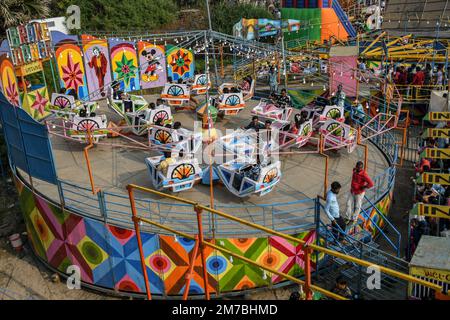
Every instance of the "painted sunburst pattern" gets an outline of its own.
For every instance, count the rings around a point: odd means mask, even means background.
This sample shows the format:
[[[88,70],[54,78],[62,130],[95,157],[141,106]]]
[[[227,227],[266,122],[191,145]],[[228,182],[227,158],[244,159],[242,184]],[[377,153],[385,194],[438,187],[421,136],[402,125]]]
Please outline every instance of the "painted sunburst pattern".
[[[130,81],[130,79],[134,77],[137,69],[135,65],[134,64],[134,59],[127,59],[127,58],[124,52],[121,59],[121,60],[116,62],[116,69],[114,70],[117,74],[119,79],[123,79],[123,80],[127,86],[129,85]]]
[[[7,79],[6,90],[6,94],[8,99],[11,104],[17,107],[18,105],[19,107],[19,97],[16,85],[17,84],[13,81],[12,81],[8,73]]]
[[[38,111],[40,115],[43,115],[45,110],[45,106],[48,104],[49,100],[47,99],[38,91],[35,96],[35,100],[31,107],[32,108]]]
[[[172,67],[173,73],[176,73],[182,76],[187,72],[189,72],[190,68],[190,65],[192,61],[189,59],[189,52],[185,51],[182,51],[181,49],[176,52],[176,53],[172,54],[170,58],[171,60],[170,64]]]
[[[80,62],[74,63],[70,54],[68,54],[67,57],[67,65],[61,67],[63,72],[63,74],[62,78],[65,84],[66,88],[72,88],[78,91],[78,87],[83,85],[83,73],[80,67]]]

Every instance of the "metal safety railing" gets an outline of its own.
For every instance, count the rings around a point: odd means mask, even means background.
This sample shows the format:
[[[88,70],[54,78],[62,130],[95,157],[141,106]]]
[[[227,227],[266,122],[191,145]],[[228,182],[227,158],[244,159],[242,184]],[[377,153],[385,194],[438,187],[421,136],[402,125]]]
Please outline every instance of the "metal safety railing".
[[[201,255],[205,296],[208,300],[210,296],[207,280],[206,258],[204,248],[208,247],[235,257],[246,263],[253,265],[291,281],[303,285],[308,299],[312,299],[312,290],[315,290],[329,297],[336,299],[340,299],[344,298],[317,286],[311,285],[311,269],[310,262],[314,251],[348,261],[364,267],[376,267],[384,274],[413,283],[416,283],[441,293],[442,289],[439,285],[397,271],[383,266],[379,265],[317,245],[309,243],[305,241],[272,229],[238,218],[226,213],[197,203],[197,202],[170,195],[155,190],[131,184],[127,188],[129,196],[132,213],[132,220],[134,224],[140,252],[142,270],[144,275],[147,294],[147,298],[151,300],[151,295],[140,234],[140,223],[146,223],[180,236],[193,240],[198,241],[198,245]],[[205,211],[224,218],[253,228],[301,245],[305,253],[305,280],[301,280],[235,253],[221,246],[215,244],[215,240],[207,241],[204,238],[203,225],[203,213]],[[135,190],[156,195],[187,204],[192,206],[197,215],[197,236],[181,232],[172,228],[146,218],[140,217],[137,211],[134,194]],[[186,281],[190,281],[189,274]],[[316,210],[319,210],[317,203]]]

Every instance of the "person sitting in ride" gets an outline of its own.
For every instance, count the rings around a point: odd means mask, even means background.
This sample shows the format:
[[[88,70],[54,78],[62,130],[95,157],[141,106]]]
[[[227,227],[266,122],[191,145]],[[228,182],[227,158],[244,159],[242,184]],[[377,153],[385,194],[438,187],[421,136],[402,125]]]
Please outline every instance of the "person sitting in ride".
[[[239,87],[240,90],[248,92],[249,91],[251,87],[252,79],[250,76],[248,76],[244,78],[242,83]]]
[[[165,107],[164,100],[160,98],[159,97],[156,101],[156,109],[159,109]]]
[[[153,103],[150,103],[148,107],[144,112],[144,113],[139,115],[139,117],[146,119],[148,119],[149,116],[152,111],[156,109],[155,103],[151,102]]]
[[[259,120],[258,116],[253,116],[252,119],[252,121],[246,126],[242,129],[248,130],[250,129],[254,129],[255,131],[259,131],[260,129],[264,129],[265,126],[260,123],[259,124]]]
[[[179,141],[183,140],[183,136],[182,134],[186,131],[182,126],[181,122],[177,121],[173,124],[174,133],[182,133],[178,135],[179,139]]]
[[[124,91],[121,95],[121,98],[123,102],[124,107],[124,111],[127,112],[132,112],[133,110],[133,102],[129,94],[125,92]]]
[[[361,103],[357,98],[352,106],[352,107],[350,115],[351,115],[351,119],[356,121],[358,123],[356,124],[361,124],[365,117],[365,114],[364,109]]]
[[[300,114],[296,114],[294,117],[294,123],[289,130],[289,134],[290,133],[297,135],[299,132],[301,125],[308,120],[307,117],[307,113],[306,111],[302,111]]]
[[[171,157],[171,153],[166,151],[164,153],[164,160],[161,161],[157,167],[157,170],[162,172],[165,177],[167,174],[168,169],[170,165],[176,162],[176,160],[172,158]]]
[[[279,107],[284,109],[284,108],[292,106],[291,105],[291,99],[289,95],[287,93],[286,89],[282,89],[281,91],[281,95],[279,97],[278,95],[277,103]]]
[[[217,103],[220,103],[223,99],[224,95],[230,93],[230,92],[229,88],[226,88],[226,86],[223,90],[223,94],[221,95],[219,95],[219,97],[217,101]]]
[[[120,100],[123,93],[125,93],[121,90],[120,89],[120,83],[118,81],[114,81],[111,85],[111,86],[113,90],[113,99],[116,100]]]

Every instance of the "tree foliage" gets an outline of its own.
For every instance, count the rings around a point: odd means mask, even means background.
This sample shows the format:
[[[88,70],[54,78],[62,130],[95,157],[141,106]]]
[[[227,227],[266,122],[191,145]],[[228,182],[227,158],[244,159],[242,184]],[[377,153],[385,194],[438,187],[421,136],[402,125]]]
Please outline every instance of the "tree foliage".
[[[49,5],[51,1],[49,0],[0,0],[0,35],[4,34],[6,29],[10,27],[25,23],[33,19],[39,19],[44,18],[48,16],[50,12]]]
[[[249,19],[254,18],[273,18],[272,14],[265,8],[260,6],[256,6],[252,4],[245,4],[235,3],[231,6],[230,1],[220,0],[222,1],[216,1],[211,7],[211,14],[212,26],[214,30],[223,33],[232,34],[234,24],[236,24],[241,18],[245,18]]]
[[[52,14],[55,16],[66,16],[66,10],[69,5],[79,5],[81,12],[81,31],[97,30],[98,31],[121,31],[148,30],[157,29],[171,22],[177,18],[178,7],[173,0],[128,0],[124,1],[106,0],[53,0],[53,10]]]

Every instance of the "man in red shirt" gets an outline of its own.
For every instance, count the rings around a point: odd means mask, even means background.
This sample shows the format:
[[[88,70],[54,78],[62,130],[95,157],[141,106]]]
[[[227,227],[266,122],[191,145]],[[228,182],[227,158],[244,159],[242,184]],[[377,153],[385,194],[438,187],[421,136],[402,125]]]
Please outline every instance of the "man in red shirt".
[[[420,86],[424,84],[425,76],[424,72],[423,72],[419,66],[417,66],[416,69],[416,73],[413,78],[412,84],[415,85],[420,85]]]
[[[364,165],[361,161],[357,161],[355,169],[354,167],[353,172],[351,183],[351,189],[347,201],[346,214],[346,218],[348,221],[347,225],[353,225],[356,221],[360,212],[362,204],[366,190],[371,188],[375,185],[364,169]]]

